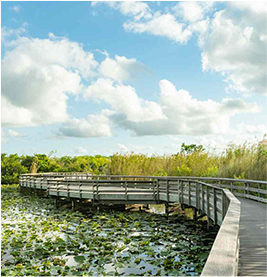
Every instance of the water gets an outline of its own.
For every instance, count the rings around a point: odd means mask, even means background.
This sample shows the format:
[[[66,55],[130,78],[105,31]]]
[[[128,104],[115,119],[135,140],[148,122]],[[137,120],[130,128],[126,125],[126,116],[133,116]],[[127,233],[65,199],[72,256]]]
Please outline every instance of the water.
[[[129,212],[107,211],[103,212],[91,211],[86,215],[79,212],[74,213],[66,209],[54,209],[49,199],[37,199],[19,195],[15,188],[12,194],[13,200],[10,206],[10,195],[2,191],[2,276],[9,275],[90,275],[94,276],[106,274],[111,275],[199,275],[202,269],[216,234],[217,229],[207,233],[204,222],[196,224],[181,215],[177,215],[167,218],[161,214],[166,211],[164,205],[151,205],[150,210],[153,214],[142,212]]]

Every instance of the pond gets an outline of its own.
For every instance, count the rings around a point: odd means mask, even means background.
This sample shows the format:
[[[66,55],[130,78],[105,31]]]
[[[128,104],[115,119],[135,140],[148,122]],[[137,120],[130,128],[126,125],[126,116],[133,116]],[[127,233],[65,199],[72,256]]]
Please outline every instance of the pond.
[[[157,276],[200,275],[218,230],[216,226],[209,231],[206,230],[206,223],[200,221],[196,223],[182,215],[174,215],[167,218],[163,215],[132,211],[102,211],[90,210],[85,214],[74,212],[65,207],[55,209],[53,203],[50,199],[20,194],[17,185],[2,186],[2,250],[2,276],[69,276],[73,275],[80,276],[115,275],[142,276],[152,275]]]

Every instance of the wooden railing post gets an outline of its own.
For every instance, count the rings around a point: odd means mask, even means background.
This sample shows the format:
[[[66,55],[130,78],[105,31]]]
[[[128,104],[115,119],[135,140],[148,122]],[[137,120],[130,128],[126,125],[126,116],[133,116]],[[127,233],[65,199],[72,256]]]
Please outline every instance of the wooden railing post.
[[[177,183],[178,187],[177,185],[178,193],[178,202],[182,202],[180,200],[180,180],[178,179]]]
[[[167,202],[169,202],[169,180],[167,180],[166,185],[167,198]]]
[[[157,198],[158,204],[160,199],[159,190],[159,179],[157,179],[156,183],[157,181]]]
[[[59,187],[58,180],[56,180],[56,186],[57,196],[59,196]]]
[[[258,183],[258,202],[260,202],[260,195],[261,197],[260,192],[261,186],[260,188],[260,183]]]
[[[214,214],[214,222],[216,226],[217,224],[217,201],[216,196],[217,198],[216,193],[216,188],[213,187],[213,206],[214,212],[213,210]]]
[[[202,183],[201,185],[201,189],[202,199],[201,197],[202,201],[202,213],[205,213],[205,203],[204,205],[205,201],[204,187]]]
[[[188,205],[191,206],[191,181],[188,181]]]
[[[222,192],[222,222],[224,218],[226,213],[226,197],[223,191]]]
[[[199,187],[199,183],[195,182],[196,188],[196,208],[199,209],[200,205],[199,204],[200,200]]]
[[[48,178],[47,180],[47,198],[50,194],[50,184],[48,183],[50,183]]]
[[[153,186],[153,198],[156,203],[156,197],[155,188],[156,184],[154,180],[152,184]]]
[[[81,200],[82,196],[82,184],[80,180],[79,182],[79,197]]]
[[[246,198],[250,199],[249,198],[250,192],[249,187],[250,189],[250,184],[251,183],[247,182],[247,187],[246,194]]]
[[[96,186],[97,190],[97,199],[99,202],[99,185],[98,181]],[[99,176],[98,179],[99,181]]]
[[[206,194],[207,192],[207,198],[206,196],[207,200],[207,217],[210,218],[210,203],[209,199],[210,199],[209,191],[209,187],[208,185],[206,190],[207,190]]]
[[[93,205],[95,201],[95,184],[93,179],[92,187],[92,191],[93,197],[92,201],[93,199]]]
[[[128,193],[127,195],[128,191],[127,182],[125,182],[125,199],[127,202],[128,198]]]
[[[181,180],[181,204],[184,204],[184,182],[185,181]]]
[[[230,184],[230,191],[233,192],[233,187],[232,189],[233,185],[233,181],[231,181]]]

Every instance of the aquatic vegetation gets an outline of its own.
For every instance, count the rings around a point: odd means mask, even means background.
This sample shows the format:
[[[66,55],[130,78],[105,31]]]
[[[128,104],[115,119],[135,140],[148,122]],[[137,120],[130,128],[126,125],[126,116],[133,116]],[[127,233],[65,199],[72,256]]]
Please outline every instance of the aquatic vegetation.
[[[165,216],[141,212],[124,211],[126,212],[88,210],[85,215],[80,212],[73,212],[65,207],[55,209],[52,200],[45,198],[38,198],[31,195],[21,195],[17,185],[2,186],[2,276],[67,276],[74,275],[78,276],[115,275],[157,275],[200,275],[217,232],[216,227],[212,231],[206,232],[204,222],[195,223],[182,216],[177,215],[167,218]]]

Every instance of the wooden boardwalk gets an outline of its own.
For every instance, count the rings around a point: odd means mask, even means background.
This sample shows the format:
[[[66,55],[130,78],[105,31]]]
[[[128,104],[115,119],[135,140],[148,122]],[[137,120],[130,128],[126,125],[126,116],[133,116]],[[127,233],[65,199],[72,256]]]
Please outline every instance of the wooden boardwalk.
[[[263,181],[219,178],[182,177],[134,176],[114,176],[110,175],[100,176],[95,176],[85,173],[47,173],[43,174],[26,174],[20,175],[20,187],[33,191],[41,190],[49,197],[53,197],[56,201],[60,198],[67,199],[73,203],[84,201],[89,201],[94,205],[106,204],[157,203],[179,203],[196,209],[200,216],[205,215],[216,224],[221,226],[210,253],[202,272],[201,276],[257,276],[267,276],[267,254],[266,250],[267,240],[266,228],[267,206],[261,203],[267,203],[267,182]],[[235,196],[242,197],[238,200]]]
[[[239,198],[241,205],[241,210],[240,227],[239,234],[240,242],[239,263],[238,276],[267,276],[267,230],[266,226],[267,216],[267,205],[253,201],[247,199]]]
[[[202,276],[233,276],[237,274],[238,264],[238,253],[239,249],[238,238],[240,214],[240,203],[230,191],[212,184],[208,184],[197,180],[185,180],[177,178],[162,177],[132,176],[78,176],[80,175],[72,176],[60,174],[26,174],[20,176],[20,187],[33,191],[37,194],[37,190],[44,192],[46,196],[54,198],[56,204],[59,199],[64,199],[72,202],[72,207],[81,201],[89,201],[91,205],[114,204],[130,204],[143,203],[164,204],[168,206],[168,203],[181,203],[182,205],[195,208],[195,217],[201,217],[205,215],[216,224],[220,225],[220,229],[212,248],[210,254],[202,272]]]

